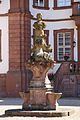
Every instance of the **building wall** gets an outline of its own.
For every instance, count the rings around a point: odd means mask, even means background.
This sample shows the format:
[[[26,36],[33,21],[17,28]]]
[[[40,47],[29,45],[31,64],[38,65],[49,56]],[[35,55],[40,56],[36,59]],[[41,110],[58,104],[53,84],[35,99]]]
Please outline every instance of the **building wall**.
[[[30,0],[30,11],[34,18],[36,18],[36,14],[38,13],[42,13],[44,21],[45,21],[46,25],[46,30],[49,30],[49,42],[51,45],[53,49],[52,54],[54,60],[54,30],[67,29],[73,29],[74,31],[74,37],[73,37],[76,43],[76,45],[74,49],[74,60],[77,61],[78,57],[77,48],[78,50],[77,45],[77,32],[75,22],[76,21],[72,20],[70,16],[72,15],[72,8],[66,9],[60,9],[62,10],[58,9],[54,10],[53,7],[54,5],[53,0],[49,0],[49,8],[48,10],[42,9],[38,9],[33,7],[33,0]],[[31,20],[31,35],[33,35],[33,25],[35,21],[36,20]]]
[[[0,96],[6,96],[6,75],[9,69],[9,26],[8,28],[9,24],[8,19],[8,14],[7,16],[8,11],[10,8],[10,0],[6,0],[6,3],[5,0],[3,0],[2,2],[1,0],[0,7],[0,23],[1,37],[0,35],[1,39],[1,42],[0,40],[1,44],[1,45],[0,49],[1,48],[0,52],[1,52],[0,67]]]
[[[64,18],[62,19],[66,18],[70,18],[70,16],[72,13],[72,9],[69,8],[69,9],[55,10],[53,8],[53,0],[49,0],[49,9],[48,10],[42,9],[33,8],[33,0],[30,0],[30,9],[31,13],[35,18],[36,16],[36,14],[40,12],[41,13],[43,14],[43,19],[55,19],[53,20],[57,19],[61,19]]]
[[[77,62],[78,61],[79,63],[79,58],[80,58],[79,54],[80,49],[79,44],[80,34],[79,30],[80,32],[80,16],[79,18],[75,16],[75,19],[74,16],[73,18],[71,17],[72,15],[73,17],[76,12],[77,5],[76,5],[78,1],[79,0],[73,0],[74,3],[72,4],[75,4],[70,7],[65,9],[66,8],[60,9],[56,9],[52,8],[54,7],[54,2],[57,0],[49,0],[49,5],[47,9],[38,7],[34,7],[33,2],[33,0],[30,0],[30,11],[33,16],[33,18],[31,20],[31,37],[33,34],[33,25],[36,20],[36,14],[38,13],[42,13],[43,17],[44,22],[45,20],[46,28],[44,29],[49,30],[49,43],[50,43],[53,50],[52,53],[53,59],[55,58],[56,52],[53,51],[55,51],[55,47],[58,47],[56,46],[55,45],[55,31],[58,30],[73,30],[73,36],[72,41],[75,41],[76,42],[76,46],[74,48],[72,45],[73,49],[72,50],[73,54],[72,52],[73,56],[73,59],[70,59],[75,61]],[[77,72],[78,70],[78,66],[79,68],[80,63],[78,64],[77,65],[76,70],[77,68],[76,74],[74,71],[74,73],[70,73],[70,68],[69,64],[71,63],[64,63],[65,64],[61,66],[61,67],[56,75],[56,83],[59,83],[57,84],[56,85],[56,91],[64,93],[63,94],[63,96],[79,96],[80,94],[80,87],[79,83],[80,79],[80,72]],[[68,66],[68,70],[66,73],[66,71],[65,67],[66,69]],[[33,38],[32,40],[32,45],[33,43]],[[66,68],[64,65],[66,64]]]
[[[33,34],[33,25],[36,20],[36,14],[40,12],[43,16],[43,20],[45,21],[47,27],[44,29],[49,31],[49,42],[51,45],[53,50],[52,52],[53,60],[55,55],[54,50],[55,49],[54,42],[54,36],[55,30],[69,29],[73,29],[74,30],[74,34],[73,37],[76,43],[76,47],[74,47],[74,60],[77,61],[78,59],[78,49],[80,50],[78,46],[79,42],[79,35],[76,35],[79,33],[80,35],[80,32],[77,32],[75,21],[75,20],[70,17],[72,14],[72,8],[64,9],[53,9],[54,4],[53,1],[55,0],[49,0],[49,6],[47,9],[38,9],[33,7],[33,0],[16,0],[16,2],[13,0],[6,0],[2,0],[0,4],[0,21],[1,39],[1,48],[0,53],[1,51],[0,70],[0,97],[3,96],[17,96],[19,95],[19,91],[27,91],[27,77],[25,71],[25,64],[30,55],[30,45],[31,41],[33,45],[33,39],[31,39],[31,37]],[[80,91],[80,87],[78,84],[78,94]],[[78,82],[80,77],[80,76],[78,76]],[[80,30],[80,27],[77,29]],[[31,16],[32,14],[33,18]],[[31,15],[30,13],[31,11]]]
[[[15,0],[17,1],[11,0],[5,0],[7,1],[3,0],[0,4],[0,21],[1,39],[1,52],[0,69],[0,97],[3,96],[19,96],[19,91],[24,90],[22,91],[26,91],[27,88],[25,84],[28,82],[26,82],[25,71],[25,63],[28,58],[29,58],[30,54],[30,33],[31,29],[30,24],[30,16],[31,18],[29,11],[29,1],[23,0]]]
[[[9,26],[8,19],[8,15],[7,17],[6,12],[7,14],[10,7],[10,3],[9,0],[6,1],[6,4],[5,1],[6,0],[3,0],[0,4],[0,23],[1,37],[1,54],[0,69],[0,73],[2,74],[3,73],[7,73],[7,72],[9,69],[9,33],[8,35],[9,31],[8,26]]]
[[[8,32],[9,34],[8,27],[8,17],[0,17],[0,23],[1,37],[1,55],[0,68],[0,73],[7,73],[7,72],[9,69],[9,37]]]

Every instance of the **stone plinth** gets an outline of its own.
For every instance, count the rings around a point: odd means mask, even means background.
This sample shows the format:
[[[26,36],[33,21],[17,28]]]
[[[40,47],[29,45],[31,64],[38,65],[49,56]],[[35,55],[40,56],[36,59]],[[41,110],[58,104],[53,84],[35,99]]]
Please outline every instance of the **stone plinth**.
[[[33,116],[40,117],[58,117],[69,116],[74,113],[74,110],[70,109],[65,109],[63,108],[55,111],[51,110],[47,111],[25,111],[21,109],[15,109],[17,110],[14,109],[10,110],[6,110],[5,113],[7,116],[26,116],[35,117]]]
[[[26,110],[56,110],[57,106],[57,100],[61,97],[62,93],[47,92],[46,93],[46,89],[36,89],[34,90],[35,89],[29,91],[31,92],[28,93],[20,92],[20,95],[24,101],[23,105],[23,109]]]
[[[45,109],[46,105],[46,96],[45,92],[46,94],[46,89],[42,88],[43,89],[39,88],[34,88],[36,89],[33,88],[29,90],[31,91],[27,93],[21,92],[20,91],[20,95],[24,101],[23,106],[22,106],[24,110],[40,110]]]

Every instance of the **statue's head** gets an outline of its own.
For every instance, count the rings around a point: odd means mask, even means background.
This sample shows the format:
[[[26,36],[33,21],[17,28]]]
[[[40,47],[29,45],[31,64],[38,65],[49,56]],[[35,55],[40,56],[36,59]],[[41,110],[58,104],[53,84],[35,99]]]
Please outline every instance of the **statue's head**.
[[[39,12],[36,16],[38,21],[42,20],[42,14],[40,13]]]

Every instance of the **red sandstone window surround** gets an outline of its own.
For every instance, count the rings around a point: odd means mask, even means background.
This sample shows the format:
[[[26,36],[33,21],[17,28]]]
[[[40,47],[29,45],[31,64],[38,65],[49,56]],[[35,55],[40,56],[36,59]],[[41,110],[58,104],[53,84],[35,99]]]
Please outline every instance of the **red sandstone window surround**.
[[[53,9],[67,9],[72,7],[72,2],[75,0],[54,0],[54,5]]]
[[[54,33],[54,53],[57,53],[54,55],[54,59],[57,61],[64,61],[64,55],[67,54],[69,55],[69,60],[74,60],[74,56],[73,58],[74,54],[74,52],[73,48],[74,50],[73,45],[73,38],[74,30],[72,29],[63,29],[65,30],[62,29],[60,30],[55,30]]]
[[[49,43],[49,30],[44,30],[45,34],[47,35],[46,40],[47,46]]]
[[[33,0],[33,8],[40,9],[49,9],[49,0]]]

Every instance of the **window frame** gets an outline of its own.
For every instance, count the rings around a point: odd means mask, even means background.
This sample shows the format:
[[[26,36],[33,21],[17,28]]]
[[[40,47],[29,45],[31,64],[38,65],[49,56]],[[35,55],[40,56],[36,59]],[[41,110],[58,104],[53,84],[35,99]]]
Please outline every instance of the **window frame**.
[[[74,60],[74,50],[73,43],[73,39],[74,35],[73,37],[74,33],[74,30],[72,29],[62,29],[60,30],[54,30],[54,53],[56,53],[54,56],[54,60],[60,62],[65,60],[58,60],[58,56],[59,52],[58,54],[58,48],[61,48],[59,47],[58,46],[58,39],[57,41],[58,37],[57,39],[57,34],[61,33],[65,33],[70,32],[71,34],[71,44],[69,48],[71,48],[71,60],[68,61]],[[67,48],[69,47],[64,47]]]
[[[59,53],[60,53],[59,49],[63,49],[63,54],[62,58],[65,54],[69,54],[70,53],[66,53],[66,49],[71,49],[71,32],[61,32],[57,33],[57,57],[58,61],[60,61],[59,57],[60,59]],[[70,33],[70,44],[68,45],[66,45],[66,33]],[[62,39],[63,39],[62,43],[64,44],[60,45],[59,44],[60,42],[59,41],[60,37],[59,39],[59,34],[62,34],[63,35]],[[71,60],[71,57],[70,58]],[[63,59],[62,60],[63,62]]]
[[[41,2],[40,4],[40,0],[35,0],[38,2],[34,3],[34,6],[43,7],[44,7],[44,0],[43,1],[43,5],[40,6]]]
[[[33,8],[40,9],[48,10],[49,8],[49,0],[44,0],[44,6],[39,6],[35,5],[35,1],[37,0],[33,0]]]
[[[58,0],[52,0],[54,1],[54,5],[53,9],[68,9],[72,7],[72,4],[74,0],[71,0],[71,5],[69,6],[57,6]]]

